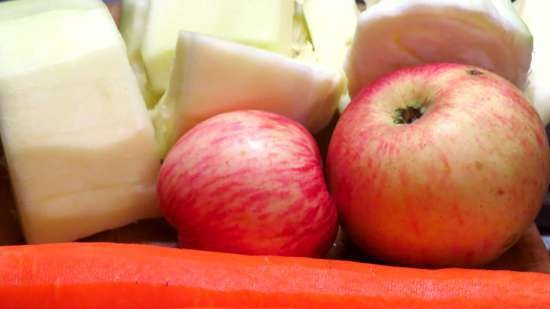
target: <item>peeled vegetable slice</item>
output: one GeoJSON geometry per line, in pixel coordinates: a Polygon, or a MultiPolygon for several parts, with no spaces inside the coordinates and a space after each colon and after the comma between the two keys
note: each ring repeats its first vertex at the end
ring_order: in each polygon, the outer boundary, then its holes
{"type": "Polygon", "coordinates": [[[120,21],[120,32],[126,43],[127,49],[129,54],[139,54],[143,39],[143,33],[146,26],[148,13],[150,4],[150,0],[122,0],[122,15],[120,21]]]}
{"type": "Polygon", "coordinates": [[[367,9],[374,5],[378,3],[383,0],[364,0],[365,4],[365,6],[367,9]]]}
{"type": "Polygon", "coordinates": [[[156,104],[157,98],[151,93],[150,85],[141,54],[141,49],[143,38],[143,33],[145,29],[150,2],[150,0],[122,0],[122,14],[120,22],[120,32],[125,42],[130,63],[131,64],[137,79],[144,99],[148,107],[152,107],[156,104]]]}
{"type": "Polygon", "coordinates": [[[169,84],[170,68],[174,59],[178,33],[183,30],[201,33],[289,55],[291,54],[292,29],[292,21],[294,9],[294,0],[200,0],[156,0],[151,2],[143,40],[142,53],[146,69],[149,76],[153,92],[161,95],[169,84]]]}
{"type": "Polygon", "coordinates": [[[306,64],[275,53],[191,32],[182,32],[178,41],[176,57],[168,90],[154,110],[153,116],[161,151],[164,155],[177,139],[196,124],[219,113],[242,109],[255,109],[279,113],[300,122],[313,132],[317,132],[327,125],[334,113],[344,86],[343,74],[324,67],[306,64]]]}
{"type": "Polygon", "coordinates": [[[346,71],[349,82],[349,89],[352,96],[381,75],[404,67],[433,62],[454,62],[475,65],[494,72],[506,78],[522,89],[525,84],[530,64],[533,43],[530,32],[515,11],[510,1],[498,0],[383,0],[369,8],[360,16],[353,44],[346,65],[346,71]]]}
{"type": "Polygon", "coordinates": [[[540,0],[520,0],[515,2],[516,8],[534,36],[534,48],[530,74],[526,91],[528,97],[534,105],[542,119],[545,125],[550,124],[550,18],[547,16],[550,11],[550,1],[540,0]]]}
{"type": "Polygon", "coordinates": [[[304,14],[302,1],[296,0],[294,7],[295,7],[293,17],[293,27],[291,49],[291,57],[295,59],[303,60],[305,62],[315,63],[317,61],[314,55],[313,46],[310,33],[306,22],[304,14]]]}
{"type": "Polygon", "coordinates": [[[124,44],[105,5],[100,0],[18,0],[0,3],[0,109],[0,132],[25,237],[29,243],[70,241],[105,230],[125,225],[140,219],[160,215],[156,203],[155,187],[160,159],[156,150],[153,128],[125,52],[124,44]]]}
{"type": "Polygon", "coordinates": [[[304,0],[303,5],[303,10],[305,19],[311,38],[314,48],[314,53],[319,63],[329,66],[337,70],[343,70],[343,66],[347,51],[351,45],[357,24],[358,10],[354,0],[304,0]]]}
{"type": "MultiPolygon", "coordinates": [[[[301,23],[294,23],[299,25],[303,25],[307,34],[307,41],[306,45],[298,45],[307,47],[311,46],[311,50],[306,48],[301,49],[298,58],[314,63],[325,65],[339,71],[343,71],[345,59],[352,42],[356,26],[359,13],[355,0],[304,0],[297,3],[298,8],[297,12],[302,13],[296,17],[301,23]]],[[[346,89],[339,103],[339,109],[342,110],[349,104],[350,99],[346,89]]],[[[296,25],[294,29],[299,29],[296,25]]]]}

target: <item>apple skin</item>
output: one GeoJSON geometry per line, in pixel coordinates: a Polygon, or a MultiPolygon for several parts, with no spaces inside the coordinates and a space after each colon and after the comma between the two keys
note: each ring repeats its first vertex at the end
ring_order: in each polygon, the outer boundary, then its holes
{"type": "Polygon", "coordinates": [[[400,70],[384,76],[362,90],[344,112],[336,126],[329,148],[327,163],[329,186],[346,230],[355,243],[365,252],[386,262],[406,265],[440,267],[449,266],[479,266],[490,262],[514,244],[523,232],[533,221],[542,204],[544,194],[548,185],[550,166],[550,152],[543,125],[537,113],[517,88],[499,76],[481,69],[457,64],[429,64],[400,70]],[[408,106],[412,102],[418,102],[426,108],[422,117],[409,124],[395,124],[396,109],[408,106]]]}
{"type": "Polygon", "coordinates": [[[183,247],[207,250],[259,255],[311,256],[316,257],[326,254],[334,241],[338,224],[336,208],[327,188],[323,172],[323,165],[318,148],[312,136],[303,126],[292,120],[276,114],[252,110],[219,114],[199,124],[183,136],[169,152],[161,169],[158,181],[158,190],[161,208],[167,220],[178,229],[180,243],[183,247]]]}

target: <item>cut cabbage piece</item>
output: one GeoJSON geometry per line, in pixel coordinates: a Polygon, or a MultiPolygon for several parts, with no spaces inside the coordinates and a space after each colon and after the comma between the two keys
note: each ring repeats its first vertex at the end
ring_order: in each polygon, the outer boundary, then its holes
{"type": "Polygon", "coordinates": [[[515,2],[516,8],[534,36],[534,48],[533,55],[526,93],[528,97],[534,105],[546,126],[550,123],[550,19],[547,15],[550,11],[550,1],[538,0],[519,0],[515,2]]]}
{"type": "Polygon", "coordinates": [[[343,70],[344,61],[348,50],[351,45],[357,23],[358,11],[355,0],[341,0],[337,1],[331,0],[304,0],[303,5],[303,9],[304,15],[314,48],[314,52],[319,63],[332,67],[338,70],[343,70]]]}
{"type": "Polygon", "coordinates": [[[383,0],[364,0],[365,6],[366,10],[367,9],[373,6],[383,0]]]}
{"type": "Polygon", "coordinates": [[[155,185],[160,162],[156,147],[153,128],[127,57],[123,41],[105,5],[100,0],[18,0],[0,4],[0,113],[0,132],[25,237],[29,243],[72,241],[101,231],[118,227],[143,218],[154,217],[160,215],[156,202],[155,185]]]}
{"type": "Polygon", "coordinates": [[[506,78],[522,89],[525,85],[531,61],[533,42],[530,32],[514,10],[510,1],[498,0],[383,0],[369,8],[361,14],[352,46],[346,64],[346,71],[349,82],[349,89],[352,96],[381,75],[404,67],[433,62],[454,62],[475,65],[494,72],[506,78]]]}
{"type": "Polygon", "coordinates": [[[290,56],[292,51],[292,23],[294,8],[294,0],[229,0],[155,0],[150,3],[150,8],[143,40],[142,54],[153,92],[161,95],[166,89],[170,75],[170,68],[174,58],[178,33],[183,30],[206,34],[245,44],[262,48],[290,56]]]}
{"type": "Polygon", "coordinates": [[[140,51],[143,39],[143,35],[147,22],[148,11],[149,11],[150,0],[122,0],[122,13],[119,26],[121,34],[126,44],[128,50],[128,54],[132,55],[140,53],[140,51]]]}
{"type": "Polygon", "coordinates": [[[295,3],[295,8],[293,18],[293,26],[292,49],[291,58],[301,60],[305,62],[312,63],[318,62],[314,54],[314,50],[312,41],[311,37],[304,14],[303,9],[303,5],[302,1],[296,0],[295,3]]]}
{"type": "MultiPolygon", "coordinates": [[[[345,58],[353,39],[357,22],[357,18],[359,13],[358,8],[354,0],[332,1],[334,0],[303,0],[298,4],[299,9],[302,13],[301,18],[306,32],[308,41],[310,45],[298,45],[303,46],[298,58],[302,60],[308,60],[312,63],[319,63],[333,68],[337,70],[343,70],[345,58]],[[307,48],[311,45],[311,51],[307,48]]],[[[346,89],[339,103],[339,110],[342,111],[349,104],[350,99],[346,89]]]]}
{"type": "Polygon", "coordinates": [[[278,113],[300,122],[314,133],[325,127],[329,122],[335,111],[344,86],[343,74],[329,68],[306,64],[275,53],[191,32],[182,32],[178,41],[176,56],[169,88],[153,112],[153,116],[161,151],[164,155],[178,138],[199,122],[219,113],[242,109],[256,109],[278,113]]]}
{"type": "Polygon", "coordinates": [[[141,53],[141,49],[143,38],[143,34],[145,30],[150,0],[122,0],[122,12],[119,29],[126,44],[129,60],[137,79],[143,96],[147,106],[150,108],[154,106],[158,100],[158,96],[154,96],[151,91],[148,77],[146,72],[141,53]]]}

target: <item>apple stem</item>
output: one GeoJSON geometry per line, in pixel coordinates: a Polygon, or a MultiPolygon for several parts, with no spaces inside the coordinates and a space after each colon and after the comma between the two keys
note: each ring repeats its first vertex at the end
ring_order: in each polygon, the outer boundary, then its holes
{"type": "Polygon", "coordinates": [[[395,109],[395,113],[393,117],[394,123],[399,124],[410,124],[421,118],[425,111],[425,107],[418,102],[413,102],[413,103],[404,108],[399,108],[395,109]]]}

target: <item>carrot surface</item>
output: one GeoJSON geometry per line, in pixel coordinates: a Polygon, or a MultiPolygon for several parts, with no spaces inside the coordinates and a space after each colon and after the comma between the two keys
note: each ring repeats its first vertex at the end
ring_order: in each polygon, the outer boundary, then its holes
{"type": "Polygon", "coordinates": [[[247,256],[140,245],[97,243],[58,244],[0,247],[0,309],[160,309],[189,307],[266,308],[366,308],[370,309],[389,308],[462,308],[515,308],[550,309],[550,275],[521,272],[456,269],[426,270],[329,260],[281,257],[247,256]]]}

